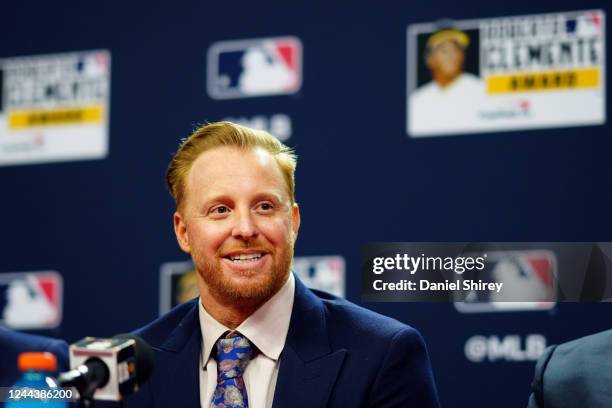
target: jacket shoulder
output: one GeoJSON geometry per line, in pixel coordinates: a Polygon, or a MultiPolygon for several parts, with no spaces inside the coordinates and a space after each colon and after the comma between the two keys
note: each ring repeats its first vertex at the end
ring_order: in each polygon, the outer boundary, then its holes
{"type": "Polygon", "coordinates": [[[420,335],[416,329],[395,319],[380,314],[355,304],[351,302],[317,290],[311,290],[315,295],[322,302],[328,322],[328,327],[331,332],[349,333],[362,341],[369,339],[368,341],[380,339],[389,339],[401,332],[408,334],[412,333],[420,337],[420,335]]]}
{"type": "Polygon", "coordinates": [[[574,358],[579,359],[597,356],[612,354],[612,330],[608,330],[590,335],[571,341],[561,344],[556,348],[555,357],[574,358]]]}
{"type": "Polygon", "coordinates": [[[437,393],[426,346],[422,337],[416,329],[399,321],[344,300],[313,290],[314,294],[322,304],[329,339],[332,350],[345,350],[347,354],[344,364],[346,369],[339,384],[352,392],[362,392],[359,397],[365,402],[365,406],[405,406],[438,407],[437,393]]]}
{"type": "Polygon", "coordinates": [[[555,407],[574,406],[610,406],[612,402],[608,392],[610,382],[612,382],[612,362],[612,329],[547,348],[536,365],[535,377],[532,386],[534,393],[532,399],[538,404],[532,404],[528,407],[551,406],[555,407]]]}
{"type": "Polygon", "coordinates": [[[12,384],[17,377],[17,358],[20,353],[32,351],[49,352],[53,353],[57,359],[57,367],[58,371],[64,371],[69,368],[68,357],[68,346],[66,342],[62,340],[41,336],[17,332],[0,327],[0,350],[2,350],[2,362],[0,365],[0,385],[4,386],[12,384]]]}
{"type": "Polygon", "coordinates": [[[197,298],[190,301],[177,305],[168,312],[142,327],[133,331],[133,333],[141,337],[153,347],[160,348],[170,335],[178,328],[184,325],[186,319],[193,320],[188,318],[194,315],[197,322],[197,298]]]}
{"type": "Polygon", "coordinates": [[[579,378],[586,379],[597,377],[597,379],[606,378],[612,381],[612,373],[610,369],[612,358],[612,330],[601,332],[576,339],[556,346],[552,352],[546,370],[547,378],[556,380],[560,382],[572,382],[579,378]]]}

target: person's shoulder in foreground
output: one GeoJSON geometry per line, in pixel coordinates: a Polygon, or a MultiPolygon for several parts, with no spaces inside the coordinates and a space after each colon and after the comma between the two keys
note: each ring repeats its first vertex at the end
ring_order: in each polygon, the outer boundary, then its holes
{"type": "MultiPolygon", "coordinates": [[[[435,385],[425,344],[418,331],[396,320],[389,318],[323,292],[308,289],[296,278],[295,299],[287,341],[280,359],[280,366],[273,407],[439,407],[435,385]]],[[[201,341],[197,300],[193,300],[176,308],[136,332],[154,347],[156,355],[156,371],[146,389],[139,395],[128,399],[128,406],[147,406],[165,401],[185,406],[197,406],[197,370],[199,347],[201,341]]]]}
{"type": "Polygon", "coordinates": [[[612,407],[612,330],[608,330],[561,344],[549,347],[538,360],[532,385],[532,392],[528,404],[528,408],[595,407],[612,407]]]}
{"type": "Polygon", "coordinates": [[[13,331],[0,326],[0,386],[10,386],[17,381],[19,374],[17,367],[17,358],[20,353],[27,352],[49,352],[54,354],[57,359],[59,371],[64,371],[68,369],[68,346],[65,341],[56,339],[13,331]]]}

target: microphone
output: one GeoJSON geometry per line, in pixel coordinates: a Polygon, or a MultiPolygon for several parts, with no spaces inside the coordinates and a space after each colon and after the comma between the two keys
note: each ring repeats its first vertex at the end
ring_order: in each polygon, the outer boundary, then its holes
{"type": "Polygon", "coordinates": [[[87,337],[70,346],[70,360],[71,366],[76,368],[60,374],[58,378],[59,384],[64,387],[76,387],[82,400],[97,400],[118,401],[129,395],[138,391],[141,385],[149,379],[152,373],[154,365],[154,355],[152,350],[146,342],[138,336],[127,334],[120,334],[110,339],[87,337]]]}

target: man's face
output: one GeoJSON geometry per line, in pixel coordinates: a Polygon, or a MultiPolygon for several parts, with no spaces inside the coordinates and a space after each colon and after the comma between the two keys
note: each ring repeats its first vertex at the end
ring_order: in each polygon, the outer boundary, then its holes
{"type": "Polygon", "coordinates": [[[432,71],[435,79],[438,75],[439,76],[449,80],[453,79],[460,75],[462,71],[464,62],[464,51],[454,40],[447,40],[439,44],[432,49],[427,59],[427,65],[432,71]]]}
{"type": "Polygon", "coordinates": [[[195,160],[187,176],[183,206],[174,215],[175,230],[181,249],[191,254],[199,276],[200,295],[214,297],[217,302],[227,304],[241,301],[251,304],[261,303],[270,298],[285,283],[289,273],[300,220],[298,207],[292,205],[287,184],[275,159],[263,149],[245,150],[223,146],[206,151],[195,160]]]}

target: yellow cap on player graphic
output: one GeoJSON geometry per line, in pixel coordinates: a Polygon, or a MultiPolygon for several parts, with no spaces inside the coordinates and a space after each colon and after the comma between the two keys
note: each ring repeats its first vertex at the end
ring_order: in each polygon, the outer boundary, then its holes
{"type": "Polygon", "coordinates": [[[437,32],[430,36],[427,42],[427,47],[433,48],[446,41],[451,40],[456,42],[460,47],[465,48],[468,46],[470,41],[468,35],[461,31],[454,29],[446,29],[437,32]]]}

